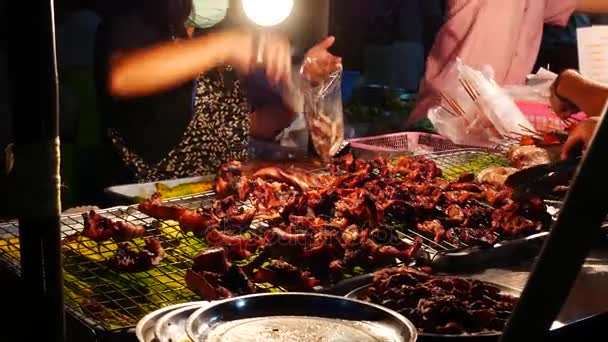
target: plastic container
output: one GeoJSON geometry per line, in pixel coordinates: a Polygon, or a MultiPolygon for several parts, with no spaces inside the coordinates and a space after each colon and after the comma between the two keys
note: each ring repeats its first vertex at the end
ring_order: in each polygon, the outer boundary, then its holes
{"type": "MultiPolygon", "coordinates": [[[[554,113],[549,105],[540,103],[520,102],[515,103],[532,124],[536,130],[541,131],[563,130],[568,125],[563,121],[554,113]]],[[[586,115],[583,113],[577,113],[572,118],[579,121],[585,119],[586,115]]]]}
{"type": "Polygon", "coordinates": [[[459,145],[452,142],[446,138],[440,135],[417,132],[402,132],[400,133],[389,134],[369,137],[359,138],[349,140],[351,148],[359,149],[372,152],[400,152],[423,153],[428,153],[467,148],[472,146],[459,145]]]}

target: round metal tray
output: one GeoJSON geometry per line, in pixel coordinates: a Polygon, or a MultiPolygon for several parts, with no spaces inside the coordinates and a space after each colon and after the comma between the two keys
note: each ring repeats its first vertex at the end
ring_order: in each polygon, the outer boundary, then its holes
{"type": "MultiPolygon", "coordinates": [[[[421,340],[426,341],[445,341],[447,338],[450,342],[461,341],[489,341],[497,341],[501,335],[501,332],[493,332],[473,334],[453,335],[444,334],[426,333],[418,332],[421,340]]],[[[501,290],[501,293],[513,296],[519,298],[521,294],[521,291],[510,287],[490,282],[484,281],[486,283],[496,287],[501,290]]],[[[346,296],[346,298],[357,299],[359,295],[372,285],[369,284],[358,288],[350,292],[346,296]]]]}
{"type": "Polygon", "coordinates": [[[209,302],[198,302],[191,305],[180,308],[170,311],[158,319],[154,328],[154,336],[158,342],[182,342],[191,341],[186,332],[186,323],[191,314],[203,307],[209,306],[209,302]]]}
{"type": "Polygon", "coordinates": [[[155,331],[155,326],[158,320],[165,315],[170,312],[184,307],[192,305],[197,302],[191,302],[187,303],[183,303],[161,308],[147,315],[139,321],[136,327],[136,335],[137,339],[141,342],[150,342],[155,340],[154,329],[155,331]]]}
{"type": "Polygon", "coordinates": [[[416,329],[411,322],[394,311],[372,304],[357,300],[336,296],[306,293],[273,293],[251,295],[225,300],[198,310],[189,317],[186,328],[189,336],[195,342],[241,341],[263,341],[272,342],[295,341],[311,341],[414,342],[417,338],[416,329]]]}

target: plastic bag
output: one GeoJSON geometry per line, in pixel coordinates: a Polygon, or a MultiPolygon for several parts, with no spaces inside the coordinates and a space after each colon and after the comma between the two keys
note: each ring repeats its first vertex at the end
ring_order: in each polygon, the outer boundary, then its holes
{"type": "Polygon", "coordinates": [[[280,145],[280,146],[292,148],[301,148],[306,150],[308,146],[308,142],[309,138],[307,124],[303,113],[298,113],[294,121],[278,135],[277,134],[276,140],[280,145]]]}
{"type": "Polygon", "coordinates": [[[511,97],[499,86],[492,79],[493,72],[491,68],[486,66],[480,71],[465,65],[458,58],[445,86],[441,91],[441,101],[440,105],[429,110],[428,117],[438,132],[458,144],[475,146],[492,147],[517,134],[525,135],[527,130],[533,130],[533,126],[519,109],[511,97]]]}
{"type": "Polygon", "coordinates": [[[303,108],[304,113],[311,139],[316,151],[323,161],[327,161],[339,151],[344,139],[344,123],[341,90],[342,67],[329,75],[326,79],[319,81],[310,81],[304,78],[303,73],[306,63],[317,63],[314,59],[307,58],[304,62],[300,71],[300,90],[304,99],[303,108]]]}
{"type": "Polygon", "coordinates": [[[505,91],[516,101],[543,104],[550,105],[551,87],[558,75],[541,67],[536,74],[528,75],[526,85],[512,85],[504,87],[505,91]]]}

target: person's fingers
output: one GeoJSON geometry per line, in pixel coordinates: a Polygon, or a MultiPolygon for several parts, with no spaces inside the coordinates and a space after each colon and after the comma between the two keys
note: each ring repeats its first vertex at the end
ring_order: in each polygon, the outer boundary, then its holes
{"type": "Polygon", "coordinates": [[[291,71],[291,64],[290,51],[288,46],[283,46],[278,49],[276,62],[277,64],[277,73],[274,80],[277,81],[286,81],[289,79],[289,75],[291,71]]]}
{"type": "Polygon", "coordinates": [[[280,67],[279,63],[280,57],[280,48],[279,44],[276,40],[272,40],[274,41],[269,42],[264,52],[264,56],[267,78],[272,81],[276,81],[278,75],[280,71],[280,67]]]}
{"type": "Polygon", "coordinates": [[[561,153],[561,159],[567,159],[572,156],[573,156],[575,150],[580,147],[583,142],[583,141],[579,135],[575,134],[569,137],[563,147],[561,153]]]}
{"type": "Polygon", "coordinates": [[[333,36],[329,36],[314,47],[316,48],[324,50],[331,48],[335,42],[335,37],[333,36]]]}

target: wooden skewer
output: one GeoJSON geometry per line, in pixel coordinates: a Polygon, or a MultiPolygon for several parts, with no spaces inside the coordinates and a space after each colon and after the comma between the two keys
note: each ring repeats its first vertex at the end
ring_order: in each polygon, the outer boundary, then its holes
{"type": "Polygon", "coordinates": [[[442,98],[446,103],[449,106],[454,110],[454,112],[458,114],[458,116],[464,116],[464,111],[460,110],[459,106],[452,101],[450,99],[448,96],[441,92],[440,94],[442,98]]]}
{"type": "Polygon", "coordinates": [[[453,112],[449,109],[441,104],[438,105],[446,112],[450,115],[454,117],[460,117],[455,113],[453,112]]]}
{"type": "Polygon", "coordinates": [[[455,99],[448,95],[446,98],[449,102],[451,102],[453,107],[456,108],[458,113],[462,116],[466,116],[466,112],[464,110],[455,99]]]}
{"type": "Polygon", "coordinates": [[[459,79],[459,82],[462,86],[469,96],[473,101],[477,101],[476,100],[473,94],[469,88],[467,86],[465,82],[461,79],[459,79]]]}
{"type": "Polygon", "coordinates": [[[450,115],[454,117],[458,117],[459,116],[455,113],[449,108],[445,106],[444,105],[442,101],[442,97],[437,97],[435,100],[436,105],[443,109],[446,112],[450,115]]]}
{"type": "Polygon", "coordinates": [[[519,123],[519,127],[523,129],[525,131],[534,135],[538,136],[540,135],[539,133],[524,126],[520,124],[519,123]]]}
{"type": "Polygon", "coordinates": [[[479,97],[479,94],[477,90],[473,87],[471,83],[466,80],[460,79],[459,78],[460,83],[471,98],[473,101],[477,101],[479,97]]]}

